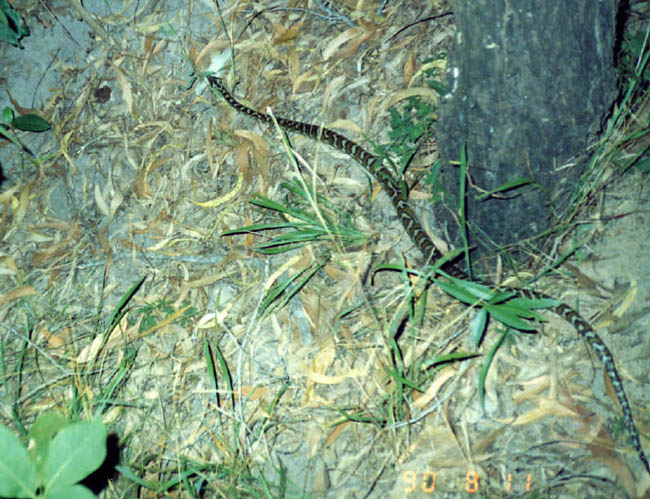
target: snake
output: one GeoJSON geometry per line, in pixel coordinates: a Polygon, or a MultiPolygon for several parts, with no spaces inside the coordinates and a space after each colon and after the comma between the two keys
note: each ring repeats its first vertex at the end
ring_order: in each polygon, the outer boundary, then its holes
{"type": "MultiPolygon", "coordinates": [[[[256,111],[238,101],[226,87],[222,79],[209,73],[206,78],[212,88],[235,110],[260,122],[272,125],[276,122],[282,129],[302,135],[330,145],[353,158],[378,181],[388,196],[404,229],[417,248],[428,261],[435,261],[443,258],[443,254],[439,251],[423,228],[408,201],[408,191],[404,182],[398,181],[384,164],[383,159],[369,152],[357,143],[337,132],[322,126],[301,122],[256,111]]],[[[556,304],[548,308],[571,325],[586,342],[599,359],[612,386],[622,411],[626,434],[648,473],[650,474],[650,465],[642,447],[630,404],[611,352],[607,346],[587,320],[571,307],[536,290],[515,288],[499,288],[504,290],[513,292],[518,296],[533,300],[552,300],[556,304]]],[[[439,268],[451,277],[463,280],[469,279],[468,275],[452,261],[447,261],[439,268]]]]}

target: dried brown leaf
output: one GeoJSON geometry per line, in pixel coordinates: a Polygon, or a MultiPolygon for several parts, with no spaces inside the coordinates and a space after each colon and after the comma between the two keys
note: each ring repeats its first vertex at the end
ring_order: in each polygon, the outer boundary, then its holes
{"type": "Polygon", "coordinates": [[[125,75],[119,67],[119,65],[122,61],[123,57],[116,60],[112,65],[113,69],[116,74],[117,81],[119,85],[122,92],[122,97],[124,100],[131,115],[134,116],[133,103],[133,96],[131,86],[127,80],[125,75]]]}
{"type": "Polygon", "coordinates": [[[285,28],[281,25],[276,25],[274,28],[274,36],[273,40],[274,44],[279,45],[285,44],[290,42],[296,39],[300,34],[300,32],[305,23],[305,21],[292,25],[289,29],[285,28]]]}
{"type": "Polygon", "coordinates": [[[405,62],[403,72],[403,76],[404,86],[408,88],[415,72],[415,54],[411,51],[405,62]]]}
{"type": "Polygon", "coordinates": [[[28,296],[34,296],[39,294],[33,287],[29,286],[21,286],[9,292],[0,297],[0,306],[11,301],[28,296]]]}

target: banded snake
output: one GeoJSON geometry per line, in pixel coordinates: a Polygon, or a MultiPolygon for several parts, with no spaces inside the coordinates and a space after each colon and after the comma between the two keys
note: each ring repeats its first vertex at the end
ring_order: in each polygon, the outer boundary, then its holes
{"type": "MultiPolygon", "coordinates": [[[[326,143],[352,157],[377,179],[388,195],[402,225],[423,256],[431,261],[444,257],[421,226],[408,201],[408,194],[402,183],[396,180],[380,158],[366,151],[363,147],[339,133],[324,127],[306,123],[262,113],[250,108],[236,100],[225,86],[221,78],[208,74],[207,79],[212,88],[217,91],[232,108],[261,122],[272,125],[275,121],[282,128],[326,143]]],[[[589,323],[572,308],[563,303],[559,303],[550,309],[574,327],[579,335],[583,338],[599,358],[612,385],[622,410],[626,432],[647,472],[650,473],[650,465],[641,446],[639,434],[632,416],[632,411],[612,354],[609,349],[589,323]]],[[[468,279],[468,275],[449,260],[440,267],[444,272],[453,277],[464,280],[468,279]]],[[[530,299],[547,299],[551,297],[537,291],[529,289],[507,288],[508,291],[513,291],[519,296],[530,299]]]]}

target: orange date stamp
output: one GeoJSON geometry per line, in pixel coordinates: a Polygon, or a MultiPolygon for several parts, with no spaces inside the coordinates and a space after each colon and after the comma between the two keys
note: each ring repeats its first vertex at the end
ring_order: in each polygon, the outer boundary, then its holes
{"type": "MultiPolygon", "coordinates": [[[[437,474],[433,471],[418,472],[411,470],[406,470],[401,475],[401,480],[403,484],[403,490],[406,494],[417,493],[434,494],[437,484],[437,474]]],[[[530,492],[533,485],[533,475],[529,473],[514,477],[512,473],[508,473],[503,484],[503,492],[507,493],[514,492],[512,493],[530,492]]],[[[481,477],[479,473],[474,471],[470,471],[466,473],[462,486],[463,491],[469,494],[477,494],[485,492],[481,488],[481,477]]],[[[491,490],[494,490],[494,483],[491,483],[491,490]]],[[[450,490],[446,485],[445,490],[450,490]]]]}

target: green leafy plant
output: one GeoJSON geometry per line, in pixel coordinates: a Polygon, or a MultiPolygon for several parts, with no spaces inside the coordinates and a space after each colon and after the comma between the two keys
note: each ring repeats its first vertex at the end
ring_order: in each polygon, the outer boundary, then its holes
{"type": "MultiPolygon", "coordinates": [[[[402,175],[417,151],[420,141],[432,135],[436,119],[436,106],[434,102],[415,96],[407,98],[399,107],[393,107],[389,109],[391,131],[387,134],[391,140],[388,144],[376,148],[378,153],[383,157],[396,156],[399,167],[399,174],[402,175]]],[[[423,70],[425,77],[424,84],[440,95],[444,95],[447,91],[446,86],[439,81],[438,69],[433,67],[423,70]]],[[[445,58],[444,54],[434,58],[426,58],[422,64],[426,67],[437,60],[445,58]]]]}
{"type": "MultiPolygon", "coordinates": [[[[420,142],[432,136],[437,117],[435,103],[415,96],[408,99],[399,107],[389,108],[391,130],[389,133],[390,143],[377,149],[385,156],[392,155],[397,157],[401,176],[417,152],[420,142]]],[[[424,84],[441,96],[447,93],[447,88],[440,80],[439,70],[434,66],[430,66],[437,60],[446,58],[445,53],[433,58],[428,58],[423,61],[423,66],[428,68],[423,71],[425,77],[424,84]]],[[[432,189],[431,203],[440,200],[443,189],[438,179],[441,165],[438,159],[429,169],[423,180],[426,185],[430,185],[432,189]]]]}
{"type": "Polygon", "coordinates": [[[626,87],[631,79],[647,88],[650,81],[650,69],[645,64],[641,64],[644,54],[648,52],[648,44],[650,40],[650,30],[633,33],[625,33],[621,44],[620,51],[617,57],[617,68],[619,76],[619,86],[626,87]]]}
{"type": "MultiPolygon", "coordinates": [[[[277,254],[287,252],[315,242],[328,242],[338,246],[343,252],[345,248],[365,243],[365,236],[354,226],[350,215],[339,209],[323,196],[315,192],[313,188],[295,178],[294,180],[280,184],[287,192],[287,202],[283,204],[259,195],[250,202],[256,206],[276,212],[284,217],[286,221],[251,225],[224,232],[222,236],[229,236],[248,233],[261,234],[268,231],[287,230],[256,246],[255,251],[264,254],[277,254]]],[[[303,288],[316,273],[324,267],[325,263],[313,263],[286,278],[279,279],[269,290],[260,306],[259,315],[269,310],[272,304],[275,308],[283,307],[297,293],[303,288]]]]}
{"type": "Polygon", "coordinates": [[[650,26],[644,31],[625,34],[617,60],[617,66],[622,99],[619,112],[630,113],[631,119],[627,120],[632,126],[627,129],[619,144],[622,153],[617,154],[616,162],[620,164],[624,171],[632,167],[644,173],[650,173],[650,145],[647,138],[650,133],[647,117],[647,98],[650,87],[650,26]],[[626,102],[630,102],[631,106],[626,106],[626,102]]]}
{"type": "Polygon", "coordinates": [[[429,101],[414,97],[409,97],[400,108],[389,108],[391,130],[388,135],[391,141],[388,145],[379,147],[381,152],[390,153],[398,157],[400,172],[404,171],[417,151],[418,141],[424,136],[430,136],[435,121],[434,117],[435,105],[429,101]]]}
{"type": "Polygon", "coordinates": [[[12,45],[22,48],[23,47],[20,41],[23,37],[29,36],[30,31],[21,16],[14,11],[10,4],[5,0],[0,0],[0,40],[4,40],[12,45]]]}
{"type": "Polygon", "coordinates": [[[197,314],[197,310],[187,301],[183,301],[182,306],[184,310],[180,316],[177,316],[177,310],[172,300],[165,297],[162,297],[152,303],[148,303],[136,309],[129,319],[129,325],[135,324],[140,316],[142,317],[138,330],[139,334],[148,330],[152,330],[156,325],[170,318],[175,317],[182,327],[186,327],[190,319],[197,314]]]}
{"type": "MultiPolygon", "coordinates": [[[[93,407],[93,414],[95,418],[99,419],[109,407],[116,403],[114,397],[123,382],[129,375],[134,365],[137,354],[137,348],[125,348],[120,363],[112,366],[109,374],[102,379],[107,380],[105,384],[95,386],[92,398],[88,398],[86,393],[77,390],[77,385],[73,385],[74,400],[73,405],[73,415],[79,412],[85,407],[93,407]]],[[[108,343],[112,333],[131,308],[130,303],[145,281],[147,276],[143,276],[132,285],[122,297],[112,312],[107,328],[100,338],[96,338],[99,342],[99,346],[91,360],[88,372],[93,372],[98,359],[108,343]]],[[[89,376],[85,382],[92,386],[92,380],[89,376]]]]}
{"type": "Polygon", "coordinates": [[[13,130],[33,132],[43,132],[48,130],[52,127],[48,122],[39,116],[34,114],[28,114],[17,116],[11,108],[5,107],[2,112],[2,116],[4,123],[0,123],[0,136],[2,136],[24,151],[33,156],[33,154],[18,138],[13,130]]]}
{"type": "MultiPolygon", "coordinates": [[[[255,224],[224,232],[223,236],[251,233],[262,234],[271,231],[283,230],[284,232],[265,241],[254,248],[257,252],[265,254],[279,254],[316,242],[332,242],[340,248],[347,248],[363,244],[366,238],[353,224],[350,215],[340,210],[325,197],[315,192],[312,187],[298,180],[294,180],[280,184],[288,192],[286,204],[280,203],[259,195],[250,202],[261,208],[274,211],[282,215],[285,221],[273,223],[255,224]]],[[[391,158],[397,158],[396,165],[400,172],[404,171],[415,154],[421,138],[430,135],[435,121],[434,104],[418,98],[412,97],[407,100],[400,109],[392,107],[389,111],[391,118],[390,144],[374,147],[374,153],[392,163],[391,158]]],[[[300,271],[279,281],[270,289],[260,308],[260,313],[266,312],[271,304],[282,306],[303,287],[324,264],[315,263],[300,271]]],[[[444,91],[442,85],[433,83],[434,70],[427,72],[429,86],[440,92],[444,91]]],[[[200,74],[192,78],[192,84],[200,74]]]]}
{"type": "Polygon", "coordinates": [[[323,196],[314,192],[313,188],[295,179],[280,184],[287,192],[287,203],[283,204],[259,195],[254,198],[251,203],[261,208],[274,211],[282,215],[287,221],[278,223],[255,224],[224,232],[223,236],[251,233],[259,234],[268,231],[283,229],[288,229],[288,231],[256,246],[255,250],[263,254],[280,254],[316,242],[328,241],[337,243],[344,247],[359,245],[365,241],[363,234],[353,226],[350,216],[339,209],[323,196]]]}
{"type": "Polygon", "coordinates": [[[58,498],[81,499],[96,497],[89,489],[78,483],[99,467],[106,457],[106,445],[107,433],[104,425],[97,421],[70,422],[56,413],[48,412],[38,417],[28,434],[29,449],[6,427],[0,425],[0,497],[57,499],[58,498]]]}
{"type": "Polygon", "coordinates": [[[430,280],[438,268],[447,260],[443,259],[425,273],[420,273],[404,266],[384,265],[378,267],[376,271],[391,270],[399,272],[405,291],[405,298],[391,318],[386,339],[388,345],[387,354],[383,367],[385,375],[382,381],[388,388],[376,403],[372,405],[365,404],[352,410],[347,407],[335,410],[343,417],[332,424],[341,424],[348,421],[360,423],[373,424],[383,428],[386,424],[399,425],[413,417],[412,408],[415,394],[425,393],[434,381],[437,373],[447,364],[464,361],[479,356],[477,352],[456,351],[450,354],[436,355],[406,355],[402,352],[417,350],[420,343],[422,322],[426,311],[427,296],[430,280]],[[420,275],[417,284],[413,285],[413,275],[420,275]]]}

